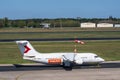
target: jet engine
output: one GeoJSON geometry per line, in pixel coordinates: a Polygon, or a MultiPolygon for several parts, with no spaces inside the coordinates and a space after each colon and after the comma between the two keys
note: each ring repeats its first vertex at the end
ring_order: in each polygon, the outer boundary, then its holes
{"type": "Polygon", "coordinates": [[[81,57],[76,54],[74,61],[76,64],[82,64],[83,62],[81,58],[81,57]]]}

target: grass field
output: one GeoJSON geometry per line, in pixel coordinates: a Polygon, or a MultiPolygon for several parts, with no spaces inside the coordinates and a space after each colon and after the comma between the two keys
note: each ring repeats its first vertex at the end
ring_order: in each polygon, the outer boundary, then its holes
{"type": "Polygon", "coordinates": [[[74,32],[39,32],[35,33],[37,32],[33,33],[13,33],[15,32],[11,33],[0,33],[0,39],[31,39],[46,38],[116,38],[120,37],[120,31],[78,31],[80,32],[76,31],[72,31],[74,32]]]}
{"type": "Polygon", "coordinates": [[[0,37],[0,39],[31,39],[46,38],[116,38],[120,37],[120,32],[63,32],[65,33],[62,32],[58,33],[60,32],[56,33],[50,32],[49,33],[47,32],[45,33],[11,33],[13,34],[9,33],[4,33],[2,34],[1,32],[0,37]]]}
{"type": "MultiPolygon", "coordinates": [[[[30,38],[28,39],[43,38],[120,38],[120,28],[77,28],[71,27],[73,28],[68,27],[70,28],[55,28],[49,29],[31,28],[6,28],[0,29],[0,39],[25,39],[30,38]],[[34,33],[26,33],[27,32],[36,32],[34,33]],[[23,33],[24,31],[25,33],[23,33]]],[[[106,60],[120,60],[120,40],[115,40],[117,41],[85,41],[86,44],[84,45],[75,44],[77,45],[78,52],[90,52],[95,53],[102,57],[106,60]]],[[[22,59],[22,56],[21,56],[17,46],[15,43],[16,42],[0,42],[0,64],[4,64],[11,63],[9,64],[22,63],[29,63],[29,61],[26,61],[22,59]]],[[[40,52],[44,52],[42,53],[49,52],[73,52],[75,43],[73,42],[31,42],[36,49],[40,52]]]]}
{"type": "MultiPolygon", "coordinates": [[[[106,60],[108,61],[108,60],[112,61],[110,60],[120,60],[120,41],[85,41],[86,44],[84,45],[77,44],[76,43],[72,42],[31,42],[33,46],[34,46],[37,51],[45,53],[50,52],[73,52],[74,48],[74,45],[76,44],[77,45],[77,51],[80,52],[88,52],[95,53],[102,57],[106,60]]],[[[0,64],[7,64],[11,63],[9,64],[22,63],[31,63],[28,61],[23,60],[21,54],[20,56],[20,52],[16,44],[14,43],[16,42],[4,42],[2,43],[1,41],[0,46],[0,64]]]]}
{"type": "Polygon", "coordinates": [[[80,31],[120,31],[120,30],[119,26],[118,28],[87,28],[73,27],[68,27],[58,28],[60,27],[56,28],[45,29],[41,28],[0,28],[0,32],[67,32],[80,31]]]}

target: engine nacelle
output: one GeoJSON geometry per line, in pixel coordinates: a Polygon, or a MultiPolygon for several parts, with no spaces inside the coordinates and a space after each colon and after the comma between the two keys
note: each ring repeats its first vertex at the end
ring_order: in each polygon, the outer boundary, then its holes
{"type": "Polygon", "coordinates": [[[76,55],[75,58],[74,62],[77,64],[82,64],[83,62],[80,56],[78,55],[76,55]]]}
{"type": "Polygon", "coordinates": [[[84,62],[80,60],[75,60],[75,63],[78,64],[82,64],[84,62]]]}

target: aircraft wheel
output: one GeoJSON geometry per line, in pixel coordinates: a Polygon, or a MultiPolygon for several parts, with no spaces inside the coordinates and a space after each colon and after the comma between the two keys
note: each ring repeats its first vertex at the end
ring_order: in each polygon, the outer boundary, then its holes
{"type": "Polygon", "coordinates": [[[63,62],[63,68],[67,70],[72,70],[73,67],[73,63],[68,61],[67,62],[63,62]]]}

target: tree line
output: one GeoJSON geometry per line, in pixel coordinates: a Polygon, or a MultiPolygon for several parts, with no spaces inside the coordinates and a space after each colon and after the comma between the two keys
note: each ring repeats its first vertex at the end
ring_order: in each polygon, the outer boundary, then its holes
{"type": "Polygon", "coordinates": [[[41,27],[42,27],[41,23],[50,23],[50,26],[53,27],[79,27],[80,25],[80,23],[87,22],[100,23],[101,22],[114,23],[112,24],[116,23],[120,24],[120,18],[114,18],[111,16],[108,17],[110,18],[79,18],[81,17],[73,18],[63,18],[49,19],[40,19],[42,18],[36,19],[15,19],[17,20],[8,19],[7,17],[3,18],[0,19],[0,28],[4,28],[13,27],[19,28],[32,27],[36,28],[41,27]]]}

